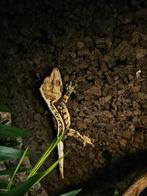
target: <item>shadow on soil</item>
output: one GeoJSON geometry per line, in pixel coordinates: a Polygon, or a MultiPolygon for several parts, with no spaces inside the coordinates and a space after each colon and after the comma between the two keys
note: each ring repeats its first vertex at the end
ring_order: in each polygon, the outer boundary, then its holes
{"type": "MultiPolygon", "coordinates": [[[[82,192],[79,194],[80,196],[93,195],[101,196],[103,195],[108,196],[112,196],[116,188],[119,192],[120,194],[123,190],[123,183],[124,181],[128,181],[128,186],[130,185],[137,176],[142,174],[145,172],[147,164],[147,151],[143,151],[133,154],[124,156],[123,158],[110,164],[106,167],[101,170],[95,171],[95,173],[89,180],[82,184],[79,184],[75,187],[68,187],[67,191],[74,189],[82,188],[82,192]],[[116,187],[116,185],[119,181],[119,187],[116,187]]],[[[65,188],[63,192],[67,192],[65,190],[65,188]]]]}

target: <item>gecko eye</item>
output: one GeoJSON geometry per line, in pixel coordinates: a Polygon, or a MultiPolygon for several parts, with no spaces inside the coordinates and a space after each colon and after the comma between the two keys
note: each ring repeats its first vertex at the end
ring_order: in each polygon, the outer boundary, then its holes
{"type": "Polygon", "coordinates": [[[56,83],[55,84],[57,87],[62,86],[60,80],[56,80],[56,83]]]}

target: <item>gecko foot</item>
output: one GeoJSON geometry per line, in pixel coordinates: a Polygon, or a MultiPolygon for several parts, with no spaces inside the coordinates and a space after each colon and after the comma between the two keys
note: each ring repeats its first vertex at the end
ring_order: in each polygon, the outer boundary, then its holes
{"type": "Polygon", "coordinates": [[[67,133],[68,136],[73,137],[77,140],[81,142],[83,145],[84,148],[86,145],[87,144],[92,145],[90,146],[94,147],[94,145],[91,140],[88,136],[82,135],[77,131],[73,129],[69,129],[67,133]]]}

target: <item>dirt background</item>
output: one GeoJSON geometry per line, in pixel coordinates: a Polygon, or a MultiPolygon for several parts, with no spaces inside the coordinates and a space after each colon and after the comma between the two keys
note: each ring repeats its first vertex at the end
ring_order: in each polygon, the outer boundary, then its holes
{"type": "MultiPolygon", "coordinates": [[[[76,90],[72,95],[68,105],[72,121],[71,127],[90,137],[94,143],[94,148],[89,145],[83,148],[82,144],[73,138],[67,138],[65,141],[65,151],[70,151],[69,155],[65,159],[65,180],[60,180],[58,174],[58,168],[53,171],[43,182],[43,186],[48,190],[49,195],[57,195],[73,189],[82,188],[81,196],[106,196],[113,195],[116,188],[120,194],[131,184],[133,180],[147,169],[147,96],[146,92],[147,82],[147,1],[127,0],[121,1],[111,0],[87,1],[77,0],[73,1],[65,0],[66,1],[47,0],[37,1],[35,0],[22,2],[15,0],[0,0],[0,19],[1,23],[0,40],[0,103],[7,105],[12,113],[13,121],[15,126],[32,130],[33,136],[24,141],[25,145],[29,145],[32,152],[31,159],[32,165],[51,141],[55,138],[56,133],[53,127],[52,116],[46,105],[41,97],[38,89],[46,75],[51,71],[53,67],[58,67],[62,75],[64,84],[73,81],[77,84],[76,90]]],[[[46,164],[43,169],[57,159],[57,151],[46,164]]]]}

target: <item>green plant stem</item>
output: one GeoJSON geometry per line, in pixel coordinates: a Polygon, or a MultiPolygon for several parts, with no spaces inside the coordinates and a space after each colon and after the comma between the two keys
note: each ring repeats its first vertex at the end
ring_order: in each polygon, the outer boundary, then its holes
{"type": "Polygon", "coordinates": [[[9,192],[13,183],[14,177],[15,179],[16,174],[20,167],[20,166],[24,159],[28,151],[28,147],[27,147],[23,154],[16,167],[16,169],[15,169],[13,174],[12,177],[11,177],[7,187],[7,188],[9,192]]]}

